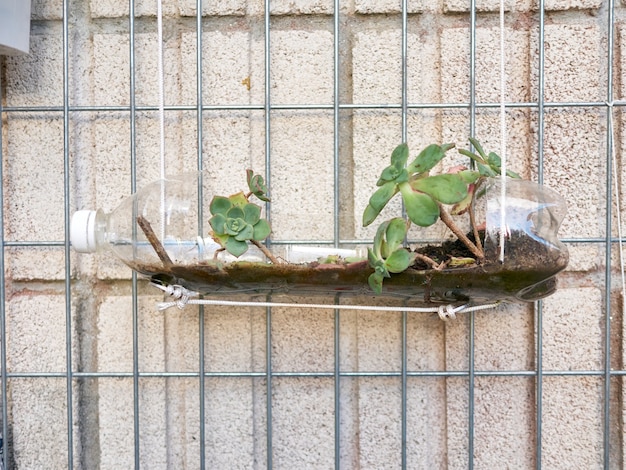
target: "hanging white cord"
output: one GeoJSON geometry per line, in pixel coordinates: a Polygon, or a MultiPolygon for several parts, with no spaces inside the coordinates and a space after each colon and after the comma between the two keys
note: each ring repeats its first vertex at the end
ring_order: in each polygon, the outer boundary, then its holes
{"type": "MultiPolygon", "coordinates": [[[[615,192],[616,217],[618,238],[619,261],[621,278],[622,298],[622,311],[624,311],[626,306],[626,277],[624,265],[623,240],[621,217],[621,208],[619,183],[616,168],[617,170],[617,159],[615,147],[614,129],[613,122],[613,103],[607,103],[608,109],[608,129],[611,148],[611,154],[615,192]]],[[[611,216],[611,214],[607,214],[607,218],[611,216]]]]}
{"type": "Polygon", "coordinates": [[[506,90],[506,85],[505,64],[506,60],[505,53],[505,13],[504,0],[500,0],[500,123],[501,145],[500,155],[501,159],[501,174],[500,178],[501,182],[500,207],[500,249],[499,258],[500,262],[504,261],[505,238],[508,231],[506,228],[506,184],[507,162],[507,154],[506,110],[505,106],[506,90]]]}
{"type": "Polygon", "coordinates": [[[266,302],[256,301],[235,301],[212,299],[198,299],[199,293],[191,291],[179,285],[164,286],[156,283],[151,284],[177,300],[166,302],[162,302],[157,305],[159,310],[165,310],[171,307],[185,308],[187,304],[202,305],[248,307],[291,307],[325,309],[341,309],[371,311],[408,312],[437,313],[442,320],[455,319],[457,313],[464,313],[494,308],[500,304],[500,301],[490,304],[474,306],[460,305],[462,306],[443,305],[435,307],[398,307],[382,306],[321,304],[299,303],[266,302]]]}
{"type": "Polygon", "coordinates": [[[165,136],[164,113],[164,76],[163,53],[163,36],[162,13],[162,0],[157,0],[157,14],[158,58],[157,65],[158,69],[157,73],[158,81],[159,118],[160,144],[160,175],[161,179],[165,179],[165,136]]]}
{"type": "Polygon", "coordinates": [[[161,240],[165,240],[165,234],[166,216],[165,211],[166,207],[165,200],[165,146],[164,101],[164,79],[163,48],[162,0],[157,0],[157,31],[158,53],[157,64],[158,96],[159,118],[160,161],[161,197],[161,207],[160,205],[161,222],[160,226],[161,230],[161,240]]]}

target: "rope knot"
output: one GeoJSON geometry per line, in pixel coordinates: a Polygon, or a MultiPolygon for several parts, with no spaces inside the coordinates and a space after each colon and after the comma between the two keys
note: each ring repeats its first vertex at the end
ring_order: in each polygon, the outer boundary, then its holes
{"type": "Polygon", "coordinates": [[[191,291],[180,285],[169,285],[165,286],[155,283],[151,284],[163,291],[167,295],[171,296],[174,300],[169,302],[163,302],[158,304],[158,310],[164,310],[172,306],[175,306],[182,310],[188,303],[191,297],[197,297],[198,293],[191,291]]]}
{"type": "Polygon", "coordinates": [[[438,309],[438,314],[441,320],[446,321],[450,319],[455,320],[456,318],[456,314],[457,310],[461,310],[464,306],[463,306],[459,308],[455,308],[451,305],[441,305],[438,309]]]}

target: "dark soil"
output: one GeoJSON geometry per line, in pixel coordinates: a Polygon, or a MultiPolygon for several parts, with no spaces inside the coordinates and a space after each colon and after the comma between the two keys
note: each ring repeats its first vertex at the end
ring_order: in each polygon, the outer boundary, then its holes
{"type": "MultiPolygon", "coordinates": [[[[513,232],[507,241],[504,262],[499,262],[495,248],[485,250],[485,259],[482,263],[439,269],[434,269],[420,261],[410,268],[385,280],[382,295],[422,304],[443,303],[483,303],[498,300],[533,301],[551,294],[556,288],[555,275],[567,266],[568,253],[532,239],[525,234],[513,232]]],[[[285,293],[292,295],[338,295],[375,296],[368,285],[367,280],[372,271],[367,262],[323,264],[318,263],[277,265],[242,261],[224,264],[211,261],[204,261],[194,265],[152,265],[130,264],[132,268],[155,281],[167,284],[178,284],[204,294],[213,295],[240,293],[263,294],[285,293]]],[[[440,263],[449,260],[451,256],[460,258],[473,257],[460,241],[447,241],[438,246],[430,245],[415,250],[440,263]]]]}
{"type": "MultiPolygon", "coordinates": [[[[427,256],[438,264],[443,263],[451,259],[451,257],[462,258],[476,258],[467,247],[457,239],[445,241],[440,245],[428,245],[421,247],[415,249],[415,252],[427,256]]],[[[413,267],[416,269],[425,270],[432,269],[432,267],[424,261],[417,259],[413,267]]],[[[467,237],[475,244],[475,238],[472,232],[467,234],[467,237]]],[[[484,232],[480,232],[481,244],[484,239],[484,232]]]]}

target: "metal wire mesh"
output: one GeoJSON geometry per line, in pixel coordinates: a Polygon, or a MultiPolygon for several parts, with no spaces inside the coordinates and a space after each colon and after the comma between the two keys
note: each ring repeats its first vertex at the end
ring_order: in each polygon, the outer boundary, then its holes
{"type": "MultiPolygon", "coordinates": [[[[4,439],[4,465],[10,467],[12,460],[8,389],[10,383],[21,379],[64,380],[66,384],[67,436],[67,468],[77,468],[81,464],[75,461],[76,383],[83,381],[110,378],[132,378],[134,445],[134,467],[140,468],[143,442],[141,437],[140,382],[149,378],[198,380],[198,433],[200,467],[206,468],[206,409],[207,379],[218,377],[237,377],[263,380],[266,398],[265,406],[266,468],[273,468],[273,421],[275,380],[308,377],[324,378],[334,381],[334,468],[350,468],[341,461],[342,425],[342,385],[351,378],[370,377],[400,379],[401,468],[413,468],[407,453],[409,382],[418,378],[451,379],[459,378],[467,381],[467,460],[469,468],[475,467],[475,402],[476,380],[481,378],[514,377],[532,379],[534,386],[535,421],[529,432],[534,434],[536,468],[542,468],[542,452],[543,384],[546,377],[571,377],[574,381],[586,377],[602,378],[603,468],[613,468],[621,463],[615,419],[618,405],[613,398],[625,372],[611,363],[613,342],[616,310],[612,284],[616,240],[612,217],[606,217],[605,237],[569,238],[566,243],[596,245],[603,248],[605,269],[602,283],[604,291],[603,368],[584,370],[545,370],[543,364],[543,304],[540,300],[534,306],[535,348],[534,369],[507,371],[477,370],[475,366],[475,313],[466,315],[468,344],[467,371],[411,370],[408,365],[407,314],[401,314],[401,365],[399,371],[380,371],[370,372],[343,370],[341,362],[341,316],[339,310],[334,309],[334,369],[321,372],[293,371],[275,371],[272,354],[273,338],[273,309],[267,309],[265,317],[265,371],[209,372],[205,359],[206,337],[204,308],[199,308],[198,357],[197,372],[142,372],[139,361],[139,332],[138,281],[135,273],[132,277],[133,372],[108,372],[78,371],[73,361],[74,323],[72,297],[74,287],[71,276],[69,229],[72,174],[70,151],[72,121],[84,113],[128,113],[131,139],[130,155],[131,181],[129,192],[135,192],[137,177],[136,119],[138,112],[156,111],[156,106],[137,106],[135,101],[136,79],[135,69],[136,31],[134,1],[129,2],[130,106],[75,106],[70,101],[70,69],[71,1],[63,0],[63,49],[63,103],[57,106],[24,107],[0,105],[0,153],[4,149],[2,127],[15,116],[25,112],[33,116],[55,113],[63,117],[63,148],[65,237],[63,241],[38,242],[27,240],[6,240],[3,224],[5,204],[0,204],[0,232],[3,236],[3,248],[0,253],[0,333],[6,339],[7,325],[7,304],[5,254],[11,247],[57,247],[65,250],[66,368],[57,372],[13,372],[7,370],[7,344],[2,340],[0,352],[2,392],[2,428],[4,439]]],[[[478,103],[476,97],[476,54],[477,7],[474,0],[470,1],[470,58],[469,103],[411,103],[408,98],[407,70],[409,9],[407,0],[402,1],[400,14],[402,71],[401,100],[395,103],[377,104],[358,104],[342,101],[342,4],[335,0],[332,18],[333,50],[333,87],[334,100],[332,104],[275,104],[272,95],[271,57],[273,24],[269,0],[264,7],[263,28],[264,32],[265,92],[263,102],[247,105],[204,104],[203,99],[203,16],[197,15],[196,104],[166,106],[166,112],[181,111],[195,113],[197,136],[197,168],[203,169],[204,124],[205,113],[211,111],[235,112],[240,111],[263,112],[265,133],[265,174],[270,188],[272,183],[272,126],[275,113],[320,110],[333,112],[333,235],[324,242],[336,246],[360,242],[342,238],[341,213],[342,185],[340,168],[342,151],[342,114],[359,110],[381,110],[397,112],[401,118],[401,138],[407,141],[409,114],[428,110],[469,112],[469,135],[475,134],[477,112],[498,107],[498,103],[478,103]]],[[[606,213],[611,215],[614,203],[612,156],[614,149],[608,116],[623,104],[614,98],[615,28],[616,5],[610,0],[600,12],[606,16],[606,102],[545,102],[544,97],[544,30],[546,21],[544,4],[541,0],[536,17],[538,52],[536,101],[507,103],[507,109],[532,110],[536,118],[536,178],[542,183],[544,175],[544,123],[547,111],[576,108],[595,109],[607,115],[605,169],[606,213]]],[[[202,1],[197,1],[197,11],[202,12],[202,1]]]]}

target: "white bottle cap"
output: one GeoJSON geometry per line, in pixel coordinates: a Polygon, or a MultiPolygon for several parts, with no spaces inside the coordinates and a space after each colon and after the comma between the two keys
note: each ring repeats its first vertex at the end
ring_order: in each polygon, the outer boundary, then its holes
{"type": "Polygon", "coordinates": [[[74,213],[71,220],[70,231],[70,238],[72,246],[75,251],[82,253],[91,253],[96,252],[97,247],[96,242],[96,224],[95,226],[97,212],[92,210],[79,210],[74,213]]]}

